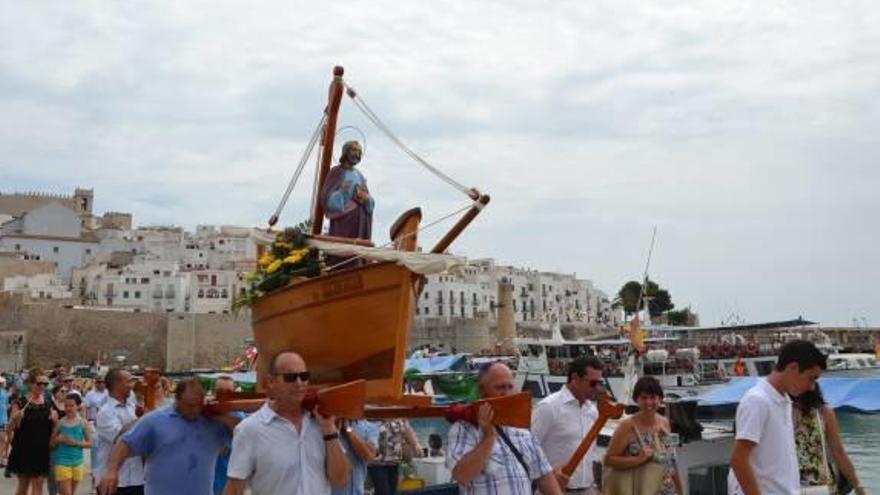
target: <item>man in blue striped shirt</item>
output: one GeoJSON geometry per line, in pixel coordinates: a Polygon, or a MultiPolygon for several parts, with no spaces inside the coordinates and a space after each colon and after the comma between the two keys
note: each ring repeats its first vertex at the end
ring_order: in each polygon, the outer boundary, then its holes
{"type": "MultiPolygon", "coordinates": [[[[551,467],[538,443],[529,430],[510,427],[500,427],[498,432],[492,422],[494,413],[490,405],[484,403],[478,411],[478,427],[464,421],[457,422],[450,427],[448,434],[446,464],[460,488],[460,495],[532,495],[532,480],[537,481],[537,486],[543,495],[558,495],[562,494],[551,467]],[[505,433],[518,454],[502,439],[497,437],[505,433]]],[[[510,395],[514,391],[512,371],[502,363],[492,363],[481,370],[479,384],[482,397],[489,398],[510,395]]]]}

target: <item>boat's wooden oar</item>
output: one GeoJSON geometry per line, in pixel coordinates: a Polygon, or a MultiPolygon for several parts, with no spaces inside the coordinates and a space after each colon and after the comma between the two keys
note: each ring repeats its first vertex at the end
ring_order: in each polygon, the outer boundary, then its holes
{"type": "Polygon", "coordinates": [[[461,421],[467,421],[473,424],[477,424],[477,414],[481,404],[488,403],[492,406],[494,413],[493,423],[499,426],[508,426],[522,428],[529,428],[531,421],[531,407],[532,397],[530,393],[525,392],[507,396],[480,400],[466,404],[453,404],[446,406],[382,407],[365,409],[365,416],[370,419],[444,417],[450,422],[461,421]]]}
{"type": "MultiPolygon", "coordinates": [[[[317,389],[311,389],[303,401],[303,409],[312,410],[317,405],[321,413],[325,415],[351,419],[359,419],[364,418],[364,405],[366,393],[366,380],[356,380],[345,384],[317,389]]],[[[209,414],[221,414],[233,411],[253,412],[259,409],[266,401],[265,394],[240,392],[222,392],[217,395],[217,401],[206,405],[206,409],[209,414]]]]}
{"type": "Polygon", "coordinates": [[[621,404],[612,403],[608,392],[602,392],[599,397],[598,404],[598,417],[567,463],[562,469],[563,474],[570,477],[574,472],[591,446],[595,441],[608,419],[619,419],[623,414],[625,407],[621,404]]]}

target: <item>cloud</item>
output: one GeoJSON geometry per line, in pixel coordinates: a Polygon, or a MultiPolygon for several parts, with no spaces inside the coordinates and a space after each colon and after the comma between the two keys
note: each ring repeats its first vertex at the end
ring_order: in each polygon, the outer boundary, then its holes
{"type": "MultiPolygon", "coordinates": [[[[669,288],[680,306],[689,302],[712,324],[734,309],[751,321],[802,315],[828,323],[846,323],[854,316],[880,319],[871,289],[880,272],[876,244],[878,158],[880,9],[868,1],[820,2],[538,2],[524,0],[431,4],[393,1],[283,2],[88,3],[2,2],[0,21],[0,189],[68,191],[78,185],[95,187],[98,210],[132,211],[138,224],[262,223],[274,209],[324,106],[332,65],[344,64],[347,80],[407,143],[458,181],[485,189],[494,201],[454,248],[475,257],[493,256],[504,262],[579,273],[610,293],[642,270],[652,226],[661,230],[651,275],[669,288]]],[[[421,204],[428,222],[466,205],[466,199],[407,159],[346,102],[340,121],[368,133],[364,170],[378,202],[376,236],[383,238],[399,211],[421,204]]],[[[283,218],[292,223],[306,216],[313,174],[310,163],[283,218]]],[[[442,234],[440,227],[424,236],[426,246],[442,234]]]]}

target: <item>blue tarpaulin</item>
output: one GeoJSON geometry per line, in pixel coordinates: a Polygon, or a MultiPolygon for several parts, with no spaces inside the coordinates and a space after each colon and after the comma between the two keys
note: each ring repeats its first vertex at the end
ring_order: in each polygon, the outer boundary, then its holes
{"type": "MultiPolygon", "coordinates": [[[[823,396],[828,404],[836,409],[840,408],[872,413],[880,412],[880,377],[830,377],[826,378],[820,378],[819,382],[823,396]]],[[[732,378],[729,383],[696,398],[701,406],[719,406],[737,404],[748,390],[755,385],[757,378],[751,377],[732,378]]]]}
{"type": "Polygon", "coordinates": [[[455,355],[449,355],[421,358],[410,358],[405,361],[404,370],[416,369],[421,373],[430,373],[456,371],[465,371],[467,364],[466,354],[457,354],[455,355]]]}

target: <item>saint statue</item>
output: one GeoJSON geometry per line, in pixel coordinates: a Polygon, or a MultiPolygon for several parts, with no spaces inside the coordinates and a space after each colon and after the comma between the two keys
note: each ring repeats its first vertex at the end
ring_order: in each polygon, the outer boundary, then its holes
{"type": "Polygon", "coordinates": [[[371,236],[374,201],[366,185],[366,179],[355,167],[360,161],[363,153],[361,145],[356,141],[348,141],[343,145],[339,164],[330,169],[321,192],[320,197],[326,216],[330,221],[329,235],[334,236],[369,240],[371,236]]]}

